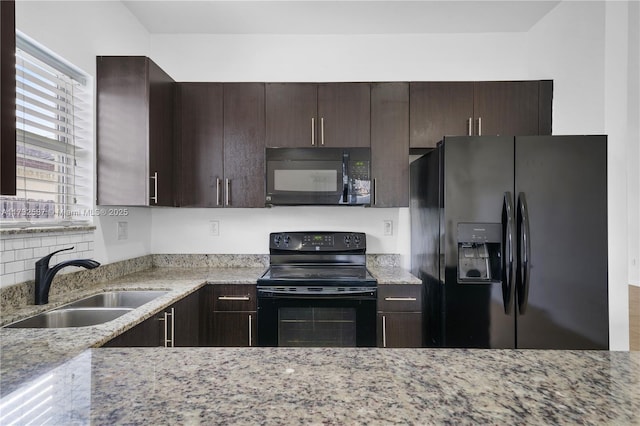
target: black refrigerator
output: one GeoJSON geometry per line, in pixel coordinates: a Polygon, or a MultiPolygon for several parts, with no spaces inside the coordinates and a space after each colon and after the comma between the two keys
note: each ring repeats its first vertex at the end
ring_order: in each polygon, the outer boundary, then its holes
{"type": "Polygon", "coordinates": [[[410,199],[412,273],[423,280],[425,300],[425,340],[430,347],[584,349],[609,349],[607,214],[607,136],[480,136],[475,137],[445,137],[438,147],[411,163],[411,201],[410,199]]]}

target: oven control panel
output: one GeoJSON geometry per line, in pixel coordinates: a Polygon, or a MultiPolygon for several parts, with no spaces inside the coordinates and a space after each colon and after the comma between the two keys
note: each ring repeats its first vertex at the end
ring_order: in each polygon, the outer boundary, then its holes
{"type": "Polygon", "coordinates": [[[296,252],[319,251],[335,251],[366,250],[366,234],[354,232],[306,232],[270,233],[270,250],[283,250],[296,252]]]}

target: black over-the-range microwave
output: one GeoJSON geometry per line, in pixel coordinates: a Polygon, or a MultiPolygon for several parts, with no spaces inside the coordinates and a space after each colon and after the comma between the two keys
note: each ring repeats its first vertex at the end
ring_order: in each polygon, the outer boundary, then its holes
{"type": "Polygon", "coordinates": [[[371,205],[371,187],[370,166],[371,154],[369,148],[266,148],[266,205],[371,205]]]}

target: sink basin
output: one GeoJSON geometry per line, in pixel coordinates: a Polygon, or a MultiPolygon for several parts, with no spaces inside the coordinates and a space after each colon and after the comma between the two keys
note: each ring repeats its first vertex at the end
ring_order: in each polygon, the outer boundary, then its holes
{"type": "Polygon", "coordinates": [[[96,325],[113,320],[132,310],[168,293],[168,291],[155,291],[126,290],[122,291],[112,291],[101,293],[81,299],[63,306],[25,319],[5,326],[9,328],[57,328],[80,327],[96,325]]]}
{"type": "Polygon", "coordinates": [[[168,293],[167,291],[154,291],[127,290],[123,291],[111,291],[97,294],[65,305],[60,309],[81,307],[84,308],[136,308],[157,298],[168,293]]]}
{"type": "Polygon", "coordinates": [[[115,319],[133,310],[133,308],[76,308],[70,309],[64,308],[61,308],[42,313],[18,322],[7,325],[8,328],[56,328],[81,327],[101,324],[115,319]]]}

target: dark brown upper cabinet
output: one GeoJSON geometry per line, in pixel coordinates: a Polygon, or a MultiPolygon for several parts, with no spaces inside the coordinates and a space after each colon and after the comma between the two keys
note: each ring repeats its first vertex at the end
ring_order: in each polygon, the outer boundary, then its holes
{"type": "Polygon", "coordinates": [[[266,147],[370,147],[370,83],[266,83],[266,147]]]}
{"type": "Polygon", "coordinates": [[[173,122],[174,118],[174,101],[175,81],[149,58],[138,56],[98,56],[97,61],[97,143],[98,205],[175,206],[173,122]]]}
{"type": "Polygon", "coordinates": [[[518,81],[516,82],[475,82],[474,87],[474,97],[475,135],[539,135],[538,128],[539,98],[539,81],[518,81]]]}
{"type": "Polygon", "coordinates": [[[469,135],[473,134],[471,130],[473,117],[474,82],[411,82],[410,87],[410,148],[433,148],[446,135],[469,135]]]}
{"type": "Polygon", "coordinates": [[[225,186],[225,206],[245,208],[254,207],[264,207],[265,197],[265,89],[264,83],[225,83],[224,88],[224,164],[225,186]]]}
{"type": "Polygon", "coordinates": [[[177,172],[177,191],[178,205],[185,207],[223,207],[224,164],[223,149],[224,128],[223,123],[223,83],[177,83],[176,123],[178,156],[176,168],[177,172]]]}
{"type": "Polygon", "coordinates": [[[444,136],[455,135],[539,135],[551,134],[552,81],[510,81],[506,82],[415,82],[410,84],[410,148],[433,148],[444,136]]]}
{"type": "Polygon", "coordinates": [[[373,194],[372,207],[407,207],[409,203],[409,83],[373,83],[371,87],[371,146],[373,186],[373,194]]]}
{"type": "Polygon", "coordinates": [[[179,83],[177,93],[177,142],[178,198],[180,207],[264,207],[264,178],[265,174],[264,141],[265,114],[264,109],[264,83],[179,83]]]}
{"type": "Polygon", "coordinates": [[[16,195],[16,117],[15,112],[16,108],[15,101],[16,97],[15,48],[16,44],[15,37],[15,1],[0,1],[0,168],[0,195],[16,195]]]}

